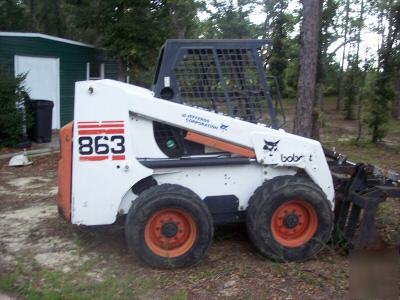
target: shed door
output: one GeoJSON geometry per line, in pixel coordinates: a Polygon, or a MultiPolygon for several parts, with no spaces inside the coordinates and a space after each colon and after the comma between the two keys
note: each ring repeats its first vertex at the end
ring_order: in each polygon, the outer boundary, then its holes
{"type": "Polygon", "coordinates": [[[21,56],[15,55],[15,75],[28,72],[25,82],[25,86],[26,86],[32,99],[49,100],[54,102],[52,121],[52,129],[60,129],[60,98],[59,75],[59,58],[37,57],[21,56]]]}

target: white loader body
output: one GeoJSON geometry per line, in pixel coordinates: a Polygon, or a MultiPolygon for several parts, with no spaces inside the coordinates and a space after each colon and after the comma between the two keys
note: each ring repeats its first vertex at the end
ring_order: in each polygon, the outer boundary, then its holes
{"type": "MultiPolygon", "coordinates": [[[[243,211],[247,208],[249,199],[256,189],[266,180],[282,175],[293,175],[301,168],[313,182],[321,188],[333,209],[334,189],[331,174],[322,148],[319,142],[270,128],[260,124],[255,124],[205,110],[155,98],[150,90],[111,80],[76,82],[73,136],[71,216],[72,224],[97,225],[114,223],[118,214],[126,214],[137,196],[131,189],[134,184],[151,175],[159,184],[166,183],[179,184],[192,190],[203,199],[210,196],[235,195],[239,201],[238,209],[243,211]],[[153,130],[153,120],[254,151],[256,157],[247,165],[233,165],[197,166],[181,168],[147,168],[142,161],[150,162],[154,160],[171,160],[159,148],[155,140],[153,130]]],[[[207,154],[196,158],[217,156],[218,154],[207,154]]],[[[194,159],[194,156],[181,159],[194,159]]]]}

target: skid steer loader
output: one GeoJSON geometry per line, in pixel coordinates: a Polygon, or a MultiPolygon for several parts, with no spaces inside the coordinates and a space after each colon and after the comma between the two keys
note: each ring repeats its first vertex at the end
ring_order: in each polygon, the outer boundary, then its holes
{"type": "MultiPolygon", "coordinates": [[[[375,209],[386,197],[399,195],[399,176],[393,172],[383,176],[379,170],[368,165],[350,163],[343,155],[324,149],[318,141],[290,134],[279,128],[282,124],[280,98],[271,96],[269,85],[273,80],[265,75],[259,50],[269,41],[263,40],[168,40],[161,50],[152,91],[125,83],[109,80],[76,82],[74,121],[62,128],[60,133],[61,157],[59,164],[59,185],[58,204],[60,213],[72,224],[92,226],[115,223],[117,217],[126,215],[125,230],[128,247],[144,262],[155,267],[179,267],[193,265],[204,256],[212,240],[214,223],[245,222],[250,238],[258,250],[265,256],[278,261],[299,261],[314,257],[334,235],[352,247],[362,248],[372,241],[375,209]]],[[[280,89],[273,85],[276,93],[280,89]]]]}

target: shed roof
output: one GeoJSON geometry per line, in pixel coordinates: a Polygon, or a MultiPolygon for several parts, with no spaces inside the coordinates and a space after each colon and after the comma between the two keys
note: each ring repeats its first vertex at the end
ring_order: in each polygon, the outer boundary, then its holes
{"type": "Polygon", "coordinates": [[[44,34],[38,33],[18,32],[0,32],[0,37],[2,36],[17,37],[26,37],[41,38],[60,42],[67,43],[75,45],[93,48],[97,48],[93,45],[92,45],[75,41],[44,34]]]}

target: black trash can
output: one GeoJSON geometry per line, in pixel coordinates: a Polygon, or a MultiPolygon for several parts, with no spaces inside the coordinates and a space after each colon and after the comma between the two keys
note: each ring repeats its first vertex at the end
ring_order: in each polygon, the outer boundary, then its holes
{"type": "Polygon", "coordinates": [[[38,143],[43,143],[50,142],[52,134],[52,111],[54,105],[52,101],[46,100],[35,100],[33,98],[30,102],[30,109],[32,116],[32,125],[28,131],[28,135],[30,139],[38,143]]]}

